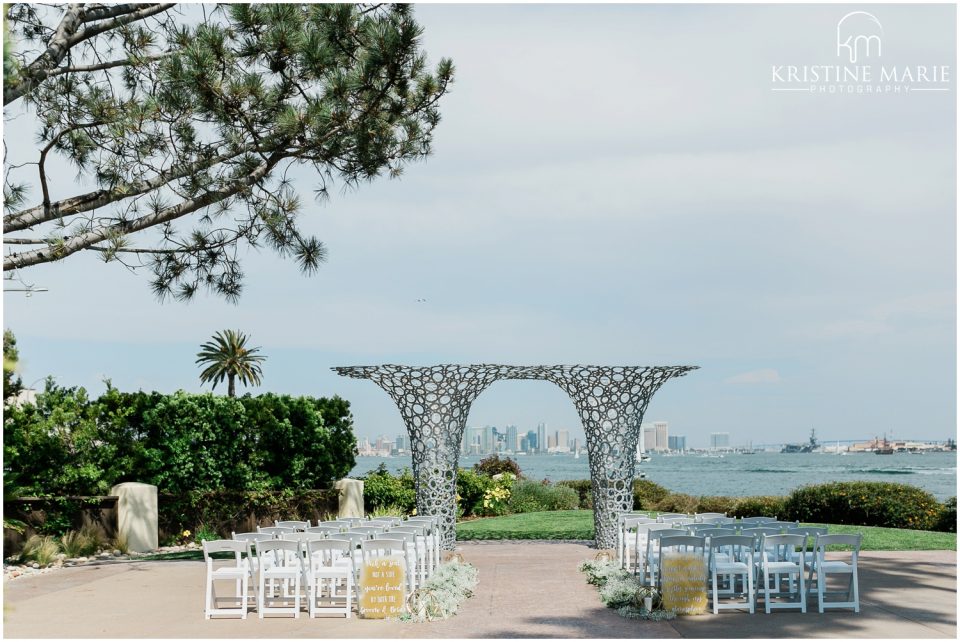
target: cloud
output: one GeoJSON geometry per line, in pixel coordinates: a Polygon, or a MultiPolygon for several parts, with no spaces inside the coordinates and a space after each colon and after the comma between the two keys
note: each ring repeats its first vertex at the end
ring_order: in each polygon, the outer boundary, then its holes
{"type": "Polygon", "coordinates": [[[768,368],[755,370],[739,374],[724,380],[727,384],[776,384],[782,381],[778,371],[775,369],[768,368]]]}

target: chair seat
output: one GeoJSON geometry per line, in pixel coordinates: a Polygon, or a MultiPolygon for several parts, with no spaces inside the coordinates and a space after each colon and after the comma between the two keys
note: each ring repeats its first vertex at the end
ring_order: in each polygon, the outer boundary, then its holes
{"type": "Polygon", "coordinates": [[[212,578],[216,580],[235,579],[241,579],[249,574],[248,568],[240,567],[225,567],[213,570],[211,574],[212,578]]]}
{"type": "Polygon", "coordinates": [[[840,561],[824,561],[818,568],[824,572],[831,573],[852,573],[853,569],[850,564],[840,561]]]}
{"type": "Polygon", "coordinates": [[[761,566],[761,570],[765,570],[770,573],[802,572],[802,567],[799,563],[787,562],[783,561],[779,562],[773,562],[769,561],[761,566]]]}
{"type": "Polygon", "coordinates": [[[751,571],[749,564],[738,562],[717,562],[715,566],[717,573],[721,575],[735,573],[747,573],[751,571]]]}

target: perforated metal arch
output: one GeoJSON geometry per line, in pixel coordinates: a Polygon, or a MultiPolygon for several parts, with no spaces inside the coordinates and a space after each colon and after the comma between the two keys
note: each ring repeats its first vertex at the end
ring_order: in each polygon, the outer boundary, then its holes
{"type": "Polygon", "coordinates": [[[442,516],[444,548],[451,549],[455,543],[456,497],[456,475],[462,437],[470,407],[478,395],[498,379],[536,379],[554,382],[570,396],[581,418],[585,432],[593,493],[596,539],[598,548],[614,548],[617,541],[617,521],[619,514],[632,509],[632,483],[635,472],[635,455],[643,416],[652,395],[670,378],[684,375],[697,366],[662,366],[648,367],[567,365],[545,366],[513,366],[492,364],[446,365],[422,367],[391,365],[339,367],[333,369],[340,375],[373,381],[387,392],[399,408],[410,437],[418,514],[442,516]]]}

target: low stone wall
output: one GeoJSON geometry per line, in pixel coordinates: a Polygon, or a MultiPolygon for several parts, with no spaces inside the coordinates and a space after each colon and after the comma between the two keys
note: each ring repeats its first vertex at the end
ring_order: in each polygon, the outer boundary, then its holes
{"type": "Polygon", "coordinates": [[[28,537],[41,532],[76,530],[86,527],[95,530],[105,542],[111,539],[117,534],[117,506],[119,497],[112,496],[76,496],[48,498],[25,497],[4,501],[4,520],[17,520],[26,524],[23,533],[8,528],[4,529],[3,556],[7,557],[19,552],[28,537]]]}

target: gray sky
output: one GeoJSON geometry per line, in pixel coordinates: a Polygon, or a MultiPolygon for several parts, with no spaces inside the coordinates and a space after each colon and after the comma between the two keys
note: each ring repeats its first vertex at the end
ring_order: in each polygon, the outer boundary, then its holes
{"type": "MultiPolygon", "coordinates": [[[[956,434],[956,8],[948,5],[610,6],[423,5],[416,8],[432,60],[449,55],[457,67],[456,84],[443,102],[434,155],[395,181],[384,179],[352,191],[337,190],[327,205],[308,200],[316,180],[303,171],[295,179],[306,200],[305,224],[328,244],[330,260],[313,279],[267,252],[247,256],[245,294],[237,307],[207,296],[190,304],[156,304],[143,277],[87,256],[22,272],[25,280],[51,291],[31,297],[4,294],[4,324],[17,334],[27,384],[48,374],[100,394],[104,375],[121,389],[200,390],[194,358],[200,344],[219,328],[242,328],[266,354],[263,390],[317,396],[339,394],[352,402],[358,435],[398,434],[403,424],[386,394],[369,382],[338,378],[331,365],[458,362],[634,364],[696,364],[703,369],[665,385],[650,404],[646,420],[669,420],[671,434],[686,434],[690,447],[707,445],[710,431],[730,431],[732,444],[803,441],[812,427],[824,438],[897,437],[943,439],[956,434]],[[870,65],[951,65],[949,91],[847,94],[771,90],[771,66],[842,64],[836,49],[836,23],[851,10],[871,11],[883,25],[883,54],[870,65]]],[[[534,427],[538,421],[583,434],[566,395],[543,382],[497,382],[475,403],[469,423],[534,427]]],[[[4,135],[12,156],[35,148],[30,130],[8,126],[4,135]]],[[[64,171],[55,189],[65,194],[76,189],[72,172],[64,171]]]]}

